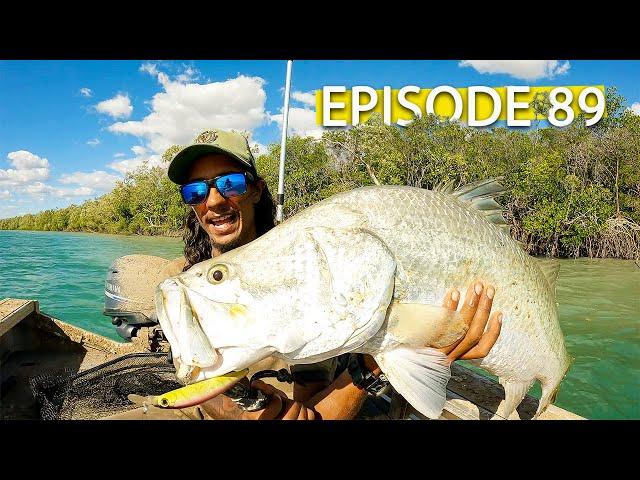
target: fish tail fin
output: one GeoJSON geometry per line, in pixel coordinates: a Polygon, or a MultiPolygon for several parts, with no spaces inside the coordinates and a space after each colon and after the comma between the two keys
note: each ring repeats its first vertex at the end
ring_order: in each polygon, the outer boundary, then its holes
{"type": "Polygon", "coordinates": [[[499,383],[504,387],[505,393],[505,400],[498,408],[496,413],[500,417],[507,419],[511,416],[523,399],[534,382],[534,379],[522,382],[515,382],[499,378],[499,383]]]}
{"type": "Polygon", "coordinates": [[[386,350],[374,356],[375,359],[395,390],[401,395],[415,408],[424,415],[433,419],[440,417],[446,400],[446,386],[450,377],[450,367],[444,354],[432,348],[413,348],[401,346],[390,350],[386,350]]]}
{"type": "Polygon", "coordinates": [[[547,387],[548,388],[542,387],[543,392],[539,402],[538,407],[534,416],[533,415],[533,419],[537,419],[547,408],[551,403],[555,402],[556,398],[559,388],[559,383],[555,388],[547,387]]]}
{"type": "Polygon", "coordinates": [[[534,258],[538,266],[542,271],[549,284],[549,285],[555,296],[556,290],[557,280],[560,268],[560,263],[557,259],[544,257],[531,257],[534,258]]]}
{"type": "Polygon", "coordinates": [[[566,354],[565,361],[565,366],[563,374],[559,377],[549,380],[541,379],[541,386],[542,394],[538,406],[538,408],[533,418],[535,419],[545,411],[550,404],[555,402],[561,383],[568,371],[571,363],[570,357],[566,354]]]}

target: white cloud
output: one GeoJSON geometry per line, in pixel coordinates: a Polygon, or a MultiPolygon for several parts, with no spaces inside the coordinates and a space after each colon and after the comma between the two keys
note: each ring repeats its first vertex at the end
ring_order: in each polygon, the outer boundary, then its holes
{"type": "Polygon", "coordinates": [[[147,167],[162,166],[163,164],[161,155],[154,154],[156,155],[140,156],[108,164],[108,167],[123,174],[126,174],[135,170],[142,166],[146,162],[147,167]]]}
{"type": "Polygon", "coordinates": [[[119,94],[112,98],[98,103],[95,107],[97,111],[107,114],[114,118],[129,118],[133,110],[128,94],[119,94]]]}
{"type": "Polygon", "coordinates": [[[140,156],[145,154],[146,152],[147,154],[147,150],[146,148],[142,146],[136,145],[137,146],[133,146],[131,149],[135,155],[140,156]]]}
{"type": "Polygon", "coordinates": [[[8,153],[7,157],[14,168],[4,169],[0,169],[0,186],[14,186],[23,185],[31,182],[44,180],[48,178],[50,169],[47,158],[42,158],[37,155],[25,150],[21,150],[8,153]]]}
{"type": "Polygon", "coordinates": [[[144,161],[133,158],[131,159],[121,160],[121,161],[109,163],[108,166],[111,169],[117,171],[123,175],[129,172],[133,171],[141,165],[144,161]]]}
{"type": "Polygon", "coordinates": [[[148,73],[149,74],[155,77],[158,73],[157,67],[155,64],[149,63],[145,63],[140,66],[139,71],[148,73]]]}
{"type": "MultiPolygon", "coordinates": [[[[564,63],[558,65],[558,66],[551,70],[552,74],[551,77],[566,74],[570,69],[570,63],[569,61],[565,61],[564,63]]],[[[553,62],[558,62],[556,61],[550,61],[553,62]]]]}
{"type": "Polygon", "coordinates": [[[112,189],[117,181],[122,179],[119,177],[101,170],[98,171],[88,172],[75,172],[68,174],[63,174],[60,178],[60,183],[65,184],[76,184],[82,187],[89,187],[93,190],[105,192],[112,189]]]}
{"type": "MultiPolygon", "coordinates": [[[[259,77],[250,77],[242,75],[224,81],[201,84],[197,83],[184,83],[172,80],[154,64],[145,63],[139,69],[154,76],[164,89],[160,92],[154,95],[150,102],[152,111],[140,121],[115,122],[108,129],[114,133],[129,134],[145,140],[147,152],[138,156],[150,153],[160,155],[169,147],[176,144],[189,144],[197,134],[207,129],[218,128],[250,131],[268,121],[268,116],[264,109],[266,94],[263,88],[265,81],[259,77]]],[[[193,75],[195,71],[189,74],[187,68],[185,75],[193,75]]],[[[120,171],[119,167],[113,167],[120,171]]]]}
{"type": "Polygon", "coordinates": [[[0,203],[0,219],[2,219],[14,217],[19,215],[19,211],[17,211],[18,207],[19,206],[15,205],[4,203],[0,203]]]}
{"type": "MultiPolygon", "coordinates": [[[[174,82],[181,83],[186,83],[193,82],[201,78],[201,72],[191,65],[184,64],[181,66],[182,70],[178,74],[174,76],[174,82]]],[[[158,66],[159,65],[149,62],[140,65],[139,71],[146,73],[154,77],[158,77],[161,84],[170,83],[169,75],[159,71],[158,66]]]]}
{"type": "Polygon", "coordinates": [[[631,105],[630,110],[636,115],[640,115],[640,102],[636,102],[631,105]]]}
{"type": "Polygon", "coordinates": [[[108,164],[108,167],[124,175],[137,169],[141,166],[146,163],[148,169],[155,166],[168,166],[163,164],[162,158],[160,154],[154,154],[149,152],[147,148],[136,144],[135,146],[131,147],[134,157],[108,164]]]}
{"type": "Polygon", "coordinates": [[[114,158],[118,158],[125,157],[126,155],[126,154],[122,152],[119,152],[114,154],[114,158]]]}
{"type": "Polygon", "coordinates": [[[84,196],[93,195],[94,193],[91,188],[85,187],[77,187],[79,188],[71,189],[58,189],[58,191],[62,192],[62,196],[66,197],[71,196],[84,196]]]}
{"type": "Polygon", "coordinates": [[[316,102],[315,92],[308,92],[294,91],[292,94],[292,98],[309,106],[315,106],[316,102]]]}
{"type": "Polygon", "coordinates": [[[32,195],[48,193],[52,193],[55,189],[52,187],[41,182],[36,182],[32,184],[25,187],[23,190],[32,195]]]}
{"type": "Polygon", "coordinates": [[[25,184],[34,181],[47,179],[49,175],[49,169],[40,169],[18,170],[10,169],[4,170],[0,169],[0,186],[12,186],[25,184]]]}
{"type": "Polygon", "coordinates": [[[252,151],[253,155],[257,157],[259,155],[266,154],[270,151],[269,150],[268,146],[256,141],[250,141],[250,147],[252,151]]]}
{"type": "Polygon", "coordinates": [[[93,147],[99,144],[100,144],[100,140],[96,138],[85,142],[89,145],[93,147]]]}
{"type": "MultiPolygon", "coordinates": [[[[7,156],[13,168],[5,170],[0,169],[0,186],[11,186],[14,192],[20,192],[31,198],[28,202],[35,200],[41,202],[49,202],[53,199],[68,199],[78,197],[89,197],[111,190],[120,177],[104,171],[84,172],[76,172],[62,175],[58,181],[62,184],[73,186],[68,188],[54,186],[43,182],[49,178],[50,169],[49,160],[25,150],[10,152],[7,156]]],[[[0,199],[8,201],[11,197],[10,190],[0,190],[0,199]]],[[[4,215],[9,207],[0,204],[0,215],[4,215]]]]}
{"type": "MultiPolygon", "coordinates": [[[[323,132],[323,128],[316,124],[316,112],[306,108],[290,107],[289,111],[288,126],[288,133],[290,133],[301,136],[310,136],[316,138],[320,138],[323,132]]],[[[283,113],[271,115],[271,120],[277,122],[281,130],[282,127],[283,113]]]]}
{"type": "MultiPolygon", "coordinates": [[[[224,81],[199,84],[193,81],[201,75],[194,67],[183,65],[183,71],[172,80],[153,63],[143,63],[138,70],[154,77],[162,87],[162,91],[154,95],[150,101],[151,113],[138,121],[116,122],[109,127],[110,131],[119,134],[131,134],[143,140],[143,144],[131,147],[133,154],[129,159],[122,153],[115,154],[115,158],[122,159],[108,164],[109,168],[123,175],[139,168],[145,163],[147,167],[160,166],[167,167],[160,157],[169,146],[178,144],[182,145],[190,143],[196,135],[205,130],[213,128],[233,129],[250,132],[255,128],[270,121],[268,113],[264,109],[266,94],[263,88],[265,81],[259,77],[249,77],[241,75],[224,81]]],[[[261,153],[266,151],[266,147],[256,142],[249,143],[261,153]]]]}
{"type": "Polygon", "coordinates": [[[459,62],[459,67],[471,67],[482,74],[506,74],[518,79],[529,80],[535,80],[543,78],[552,78],[559,75],[565,74],[570,68],[570,61],[563,62],[556,60],[464,60],[459,62]]]}
{"type": "Polygon", "coordinates": [[[49,168],[48,159],[39,157],[39,156],[25,150],[21,150],[19,151],[11,152],[6,156],[10,159],[13,166],[20,170],[26,169],[43,168],[49,168]]]}
{"type": "Polygon", "coordinates": [[[153,77],[156,77],[159,83],[164,86],[169,83],[171,83],[169,77],[166,73],[159,71],[156,64],[148,63],[144,63],[146,64],[142,64],[139,70],[147,73],[153,77]]]}
{"type": "Polygon", "coordinates": [[[24,191],[30,195],[42,199],[51,196],[59,198],[79,197],[92,195],[94,193],[92,189],[87,187],[69,188],[71,189],[53,187],[53,186],[45,184],[41,182],[37,182],[25,187],[24,191]]]}
{"type": "Polygon", "coordinates": [[[84,87],[80,89],[80,94],[85,97],[92,97],[92,90],[86,87],[84,87]]]}
{"type": "Polygon", "coordinates": [[[183,72],[176,76],[176,81],[181,83],[185,83],[192,82],[200,78],[200,72],[192,66],[185,66],[183,72]]]}

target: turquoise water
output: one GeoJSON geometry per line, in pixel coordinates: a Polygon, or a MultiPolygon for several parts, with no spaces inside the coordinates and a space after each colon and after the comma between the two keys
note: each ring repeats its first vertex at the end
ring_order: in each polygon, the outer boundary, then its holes
{"type": "Polygon", "coordinates": [[[181,255],[182,244],[180,239],[167,238],[74,233],[14,231],[0,231],[0,299],[10,297],[39,300],[41,310],[62,320],[116,340],[121,340],[111,323],[110,318],[102,315],[104,303],[104,283],[108,267],[118,257],[129,254],[147,254],[172,259],[181,255]]]}
{"type": "MultiPolygon", "coordinates": [[[[640,419],[640,269],[630,260],[562,260],[557,292],[561,324],[569,352],[574,361],[560,389],[556,405],[591,419],[640,419]]],[[[39,300],[41,310],[68,322],[114,339],[119,339],[108,318],[102,315],[104,283],[107,268],[119,256],[136,253],[155,255],[170,259],[181,255],[181,239],[49,232],[0,231],[0,298],[13,297],[39,300]]],[[[539,397],[537,385],[531,392],[539,397]]]]}
{"type": "Polygon", "coordinates": [[[604,259],[562,260],[557,291],[560,319],[568,351],[574,361],[560,389],[556,404],[580,414],[587,418],[640,419],[640,268],[632,261],[604,259]]]}
{"type": "MultiPolygon", "coordinates": [[[[565,409],[589,419],[640,419],[640,268],[632,261],[609,259],[563,259],[561,263],[557,286],[557,298],[561,327],[564,334],[566,347],[573,361],[567,375],[561,385],[555,404],[565,409]]],[[[540,388],[537,382],[529,393],[540,399],[540,388]]],[[[467,363],[470,368],[477,369],[467,363]]]]}

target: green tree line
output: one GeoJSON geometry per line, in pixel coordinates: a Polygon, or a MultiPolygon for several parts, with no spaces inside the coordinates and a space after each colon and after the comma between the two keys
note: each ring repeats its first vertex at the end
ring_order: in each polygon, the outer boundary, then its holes
{"type": "MultiPolygon", "coordinates": [[[[507,190],[500,198],[514,238],[522,242],[530,253],[566,257],[578,256],[636,258],[640,255],[640,118],[626,108],[624,99],[613,89],[607,89],[607,117],[589,128],[581,117],[565,128],[539,128],[539,123],[530,129],[478,129],[432,116],[419,117],[406,127],[386,126],[376,114],[366,122],[353,128],[325,131],[320,139],[295,136],[288,138],[285,189],[285,215],[289,216],[335,193],[367,185],[381,184],[406,185],[430,188],[444,182],[460,185],[487,178],[498,177],[507,190]]],[[[139,168],[117,184],[113,191],[97,199],[65,208],[0,220],[0,229],[56,230],[155,235],[176,235],[180,233],[187,210],[180,200],[177,187],[168,180],[165,167],[139,168]]],[[[280,145],[274,143],[256,159],[259,173],[264,177],[272,193],[277,191],[280,145]]],[[[542,116],[549,105],[545,99],[538,99],[537,108],[542,116]]],[[[164,154],[165,164],[180,147],[175,145],[164,154]]]]}
{"type": "Polygon", "coordinates": [[[187,211],[181,200],[176,186],[168,179],[165,168],[157,166],[149,169],[143,165],[137,170],[127,175],[123,180],[118,182],[112,191],[94,200],[90,200],[78,205],[0,220],[0,229],[56,231],[82,231],[100,233],[154,235],[177,235],[182,228],[185,215],[187,211]]]}

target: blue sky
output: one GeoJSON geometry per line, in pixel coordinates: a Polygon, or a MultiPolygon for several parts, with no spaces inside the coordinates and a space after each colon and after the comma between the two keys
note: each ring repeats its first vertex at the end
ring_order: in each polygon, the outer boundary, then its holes
{"type": "MultiPolygon", "coordinates": [[[[144,60],[102,61],[0,61],[0,218],[65,206],[104,194],[127,172],[146,161],[150,164],[158,163],[165,148],[176,143],[184,144],[205,128],[233,128],[250,132],[252,141],[260,149],[279,140],[286,61],[164,61],[144,60]]],[[[309,94],[325,85],[368,85],[376,88],[415,85],[426,88],[442,85],[461,87],[472,85],[595,85],[616,86],[632,108],[640,113],[640,61],[452,61],[294,61],[289,132],[304,135],[319,135],[319,127],[315,125],[315,108],[309,94]]]]}

